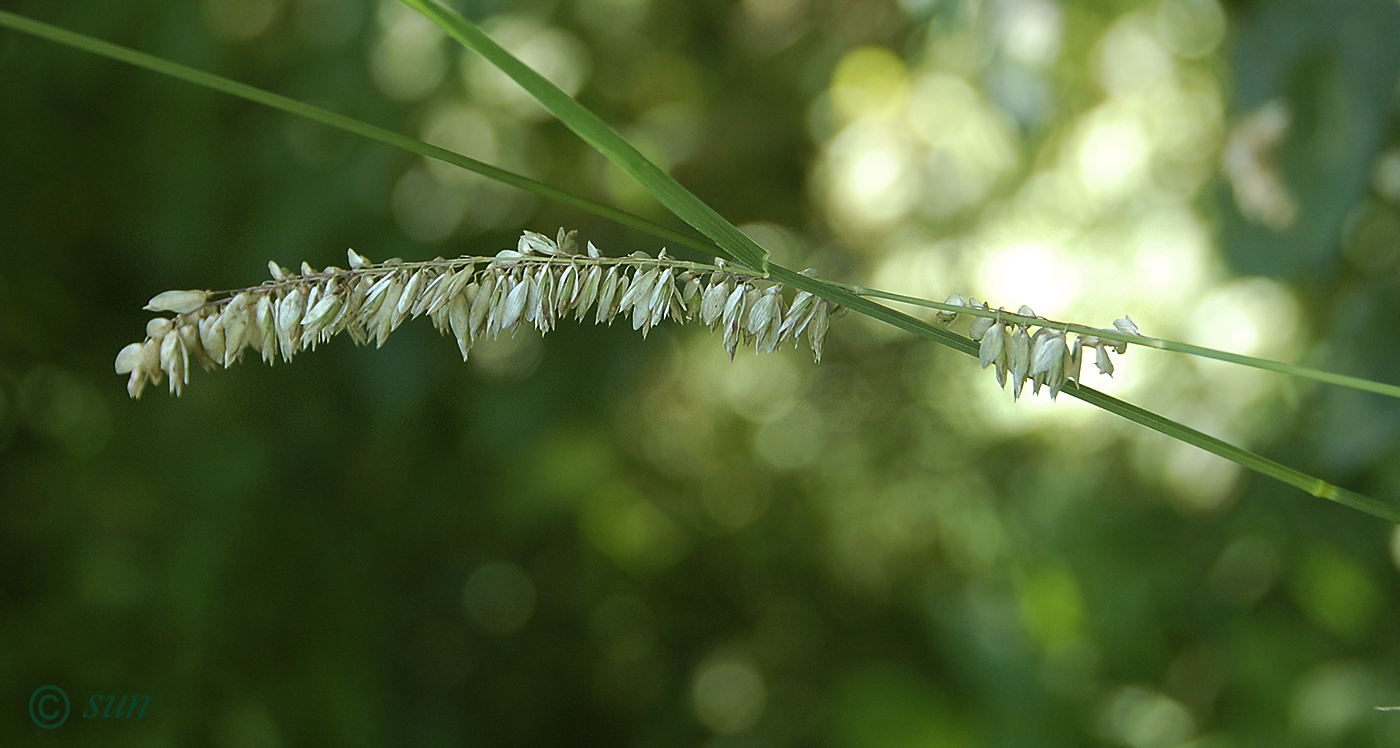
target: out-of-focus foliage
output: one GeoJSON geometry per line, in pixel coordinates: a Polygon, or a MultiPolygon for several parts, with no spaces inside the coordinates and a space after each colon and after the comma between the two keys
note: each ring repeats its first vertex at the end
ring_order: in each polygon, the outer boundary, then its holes
{"type": "MultiPolygon", "coordinates": [[[[969,361],[851,316],[834,324],[823,365],[796,354],[729,360],[710,336],[564,326],[545,343],[526,334],[476,349],[468,365],[425,324],[409,325],[380,352],[332,344],[286,368],[249,364],[207,377],[184,398],[128,402],[111,360],[144,326],[143,302],[162,289],[239,287],[259,280],[266,262],[341,264],[346,245],[375,257],[495,252],[524,228],[576,227],[611,254],[658,249],[651,240],[464,174],[182,83],[5,31],[0,33],[0,687],[0,743],[168,746],[416,745],[1231,746],[1400,745],[1400,715],[1371,709],[1400,702],[1400,533],[1073,402],[1012,399],[969,361]],[[49,733],[32,725],[23,705],[45,683],[64,687],[74,704],[68,723],[49,733]],[[81,719],[90,694],[151,694],[141,720],[81,719]]],[[[785,263],[841,279],[938,299],[953,292],[1097,325],[1130,312],[1146,333],[1393,381],[1400,366],[1400,44],[1400,5],[1390,0],[702,0],[473,0],[457,7],[611,123],[785,263]]],[[[652,216],[656,205],[500,77],[397,3],[356,0],[4,1],[1,7],[319,104],[652,216]]],[[[1265,373],[1137,350],[1092,385],[1381,499],[1400,500],[1400,408],[1371,395],[1332,392],[1265,373]]]]}

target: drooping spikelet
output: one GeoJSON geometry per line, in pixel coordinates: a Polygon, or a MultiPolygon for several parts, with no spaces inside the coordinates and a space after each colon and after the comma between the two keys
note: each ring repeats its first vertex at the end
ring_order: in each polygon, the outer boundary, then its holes
{"type": "MultiPolygon", "coordinates": [[[[1096,350],[1095,364],[1101,373],[1111,376],[1115,369],[1108,350],[1124,354],[1128,343],[1121,341],[1107,341],[1095,335],[1076,333],[1072,344],[1068,342],[1067,326],[1037,316],[1030,307],[1022,305],[1014,316],[1032,319],[1043,324],[1002,321],[1002,315],[1011,316],[1002,308],[992,316],[975,316],[969,326],[969,338],[980,342],[979,357],[982,368],[994,365],[998,384],[1004,387],[1009,375],[1012,385],[1014,399],[1019,399],[1026,381],[1032,383],[1032,392],[1038,394],[1042,386],[1047,386],[1053,400],[1068,380],[1079,381],[1085,347],[1096,350]]],[[[974,309],[991,312],[989,304],[954,294],[943,303],[948,306],[974,309]]],[[[1101,332],[1140,336],[1137,325],[1128,316],[1114,321],[1114,329],[1101,332]]],[[[939,310],[935,317],[942,325],[951,326],[961,314],[951,310],[939,310]]]]}

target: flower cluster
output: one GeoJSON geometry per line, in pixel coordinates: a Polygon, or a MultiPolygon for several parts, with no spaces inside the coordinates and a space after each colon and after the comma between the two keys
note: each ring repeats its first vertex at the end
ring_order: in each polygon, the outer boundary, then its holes
{"type": "Polygon", "coordinates": [[[474,342],[530,323],[544,333],[570,314],[578,321],[591,314],[596,323],[610,323],[620,315],[644,334],[667,319],[685,322],[696,320],[720,332],[731,359],[741,342],[770,353],[782,342],[806,336],[818,362],[834,305],[804,291],[786,303],[781,286],[718,261],[712,266],[678,260],[661,251],[655,259],[641,252],[622,258],[603,257],[591,241],[580,255],[574,233],[561,230],[556,239],[526,231],[515,248],[490,257],[466,257],[411,263],[394,260],[376,264],[349,249],[349,270],[330,266],[318,272],[304,262],[298,274],[269,262],[272,280],[259,286],[227,292],[168,291],[153,297],[145,309],[175,314],[149,321],[144,341],[126,346],[116,357],[115,372],[128,376],[128,394],[138,399],[147,385],[168,380],[170,392],[178,395],[188,383],[191,357],[206,370],[239,362],[247,351],[254,351],[269,365],[279,357],[285,362],[344,331],[358,344],[380,344],[405,320],[427,315],[441,332],[453,334],[465,361],[474,342]]]}
{"type": "MultiPolygon", "coordinates": [[[[1115,369],[1108,350],[1126,353],[1127,343],[1120,341],[1107,341],[1097,336],[1076,333],[1072,342],[1068,341],[1068,331],[1047,319],[1043,325],[1003,322],[999,316],[976,316],[969,326],[969,338],[980,343],[979,357],[982,368],[994,365],[998,384],[1004,388],[1009,375],[1013,389],[1013,398],[1018,400],[1026,383],[1031,381],[1033,394],[1039,394],[1042,387],[1048,387],[1050,396],[1054,400],[1067,381],[1079,382],[1085,349],[1095,350],[1095,365],[1101,373],[1111,376],[1115,369]]],[[[946,305],[991,311],[989,304],[955,294],[944,301],[946,305]]],[[[1128,316],[1114,321],[1116,332],[1126,335],[1139,335],[1137,326],[1128,316]]],[[[935,315],[938,321],[949,327],[961,315],[952,311],[940,311],[935,315]]],[[[1040,319],[1029,306],[1022,305],[1015,314],[1020,317],[1040,319]]]]}

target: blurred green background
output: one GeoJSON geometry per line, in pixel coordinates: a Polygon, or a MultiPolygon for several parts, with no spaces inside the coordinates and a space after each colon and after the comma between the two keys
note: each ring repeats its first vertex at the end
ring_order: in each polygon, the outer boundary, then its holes
{"type": "MultiPolygon", "coordinates": [[[[969,360],[850,315],[834,324],[822,365],[801,351],[729,361],[707,331],[663,326],[644,341],[622,327],[573,326],[479,346],[468,364],[424,322],[407,324],[378,352],[337,341],[289,365],[197,373],[179,401],[154,388],[132,403],[111,368],[117,350],[142,336],[145,300],[166,288],[234,288],[261,281],[267,261],[343,265],[346,246],[375,258],[496,253],[526,229],[576,228],[610,254],[659,250],[656,240],[275,111],[0,29],[0,744],[104,746],[885,746],[1400,746],[1400,692],[1400,537],[1391,526],[1240,470],[1071,400],[1012,400],[969,360]],[[42,731],[26,711],[34,688],[61,685],[73,702],[66,724],[42,731]],[[90,695],[150,694],[143,719],[82,719],[90,695]]],[[[610,122],[786,264],[938,300],[954,292],[1099,326],[1127,312],[1149,333],[1394,382],[1400,367],[1400,5],[1393,0],[462,0],[456,6],[610,122]]],[[[507,84],[396,3],[358,0],[0,1],[7,9],[327,107],[660,219],[656,205],[507,84]]],[[[1379,499],[1400,502],[1400,409],[1394,401],[1137,349],[1085,382],[1379,499]]]]}

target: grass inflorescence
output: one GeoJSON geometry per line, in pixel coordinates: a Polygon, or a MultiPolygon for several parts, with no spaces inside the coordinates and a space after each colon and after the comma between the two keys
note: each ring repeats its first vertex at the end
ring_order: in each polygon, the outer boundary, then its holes
{"type": "MultiPolygon", "coordinates": [[[[1027,381],[1032,383],[1033,394],[1038,394],[1043,386],[1048,387],[1051,399],[1055,399],[1067,381],[1079,382],[1086,349],[1095,351],[1095,365],[1101,373],[1111,376],[1115,368],[1109,353],[1110,349],[1122,355],[1127,349],[1127,342],[1107,340],[1098,335],[1076,334],[1071,343],[1066,325],[1038,317],[1029,306],[1022,305],[1015,315],[1005,314],[1003,308],[992,316],[976,316],[969,325],[968,334],[973,341],[980,341],[979,360],[983,369],[995,364],[995,373],[999,386],[1005,387],[1009,375],[1012,384],[1013,398],[1018,400],[1027,381]]],[[[961,308],[991,312],[989,304],[954,294],[943,303],[946,308],[936,313],[936,320],[950,327],[960,314],[952,309],[961,308]]],[[[1115,331],[1120,335],[1139,336],[1138,328],[1129,316],[1114,321],[1115,331]]]]}
{"type": "Polygon", "coordinates": [[[806,337],[816,360],[820,361],[829,321],[840,308],[803,290],[786,301],[783,285],[719,261],[712,265],[683,261],[660,252],[656,258],[640,252],[624,257],[604,257],[590,241],[581,255],[574,232],[560,230],[556,238],[525,231],[514,250],[503,250],[493,257],[464,257],[416,262],[392,260],[377,264],[349,249],[349,270],[331,266],[319,271],[304,263],[298,273],[269,262],[272,279],[258,286],[221,292],[168,290],[152,298],[145,309],[175,314],[150,320],[145,340],[125,346],[116,357],[115,372],[128,376],[128,395],[138,399],[148,384],[168,381],[169,391],[179,396],[189,381],[190,358],[207,370],[239,362],[247,351],[255,351],[266,363],[290,362],[295,355],[345,332],[358,344],[380,345],[405,320],[427,315],[440,332],[453,334],[465,361],[474,342],[529,323],[546,333],[567,316],[609,324],[620,315],[644,334],[663,321],[700,322],[723,335],[723,345],[732,358],[741,342],[770,353],[781,343],[806,337]]]}

